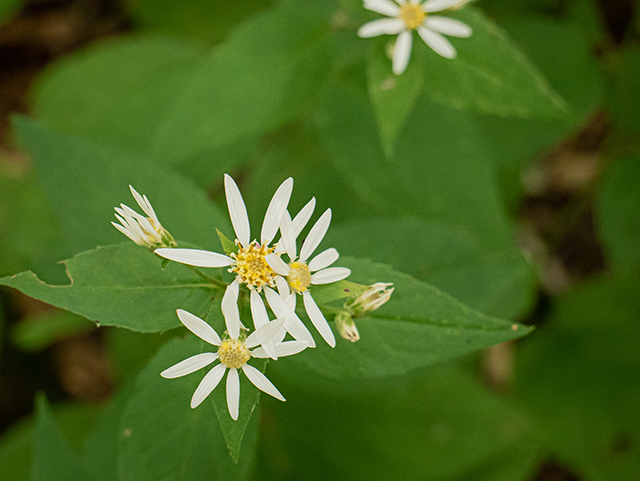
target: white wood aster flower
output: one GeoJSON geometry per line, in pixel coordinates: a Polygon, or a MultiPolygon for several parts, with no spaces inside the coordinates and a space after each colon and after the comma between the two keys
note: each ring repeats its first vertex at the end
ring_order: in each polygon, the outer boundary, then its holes
{"type": "MultiPolygon", "coordinates": [[[[279,319],[268,321],[244,339],[241,335],[241,324],[237,304],[238,284],[234,283],[228,286],[222,301],[222,310],[227,328],[228,338],[222,339],[210,325],[200,318],[184,310],[177,310],[178,316],[183,325],[202,340],[218,348],[217,352],[207,352],[194,355],[163,371],[160,376],[169,379],[181,377],[192,373],[215,362],[220,361],[204,377],[193,394],[190,405],[194,408],[201,404],[218,385],[228,370],[226,385],[227,404],[231,418],[238,420],[240,392],[239,369],[260,390],[282,401],[286,400],[275,386],[270,382],[262,372],[247,363],[251,357],[258,358],[271,357],[264,348],[258,346],[274,340],[282,329],[285,320],[279,319]]],[[[289,356],[300,352],[307,347],[307,343],[302,341],[286,341],[275,344],[274,349],[278,356],[289,356]]]]}
{"type": "Polygon", "coordinates": [[[315,327],[324,339],[331,347],[335,347],[335,337],[327,321],[311,295],[309,287],[313,285],[329,284],[344,279],[349,276],[351,272],[348,268],[340,267],[330,267],[339,257],[338,251],[334,248],[329,248],[317,255],[310,261],[308,260],[325,236],[331,221],[331,209],[327,209],[314,225],[302,245],[299,258],[297,255],[296,240],[302,228],[298,229],[286,211],[281,224],[282,241],[285,251],[290,259],[288,265],[276,254],[270,254],[266,256],[266,260],[269,264],[281,277],[276,279],[280,294],[291,303],[295,310],[295,293],[302,295],[306,312],[315,327]],[[294,295],[290,296],[290,288],[294,295]]]}
{"type": "MultiPolygon", "coordinates": [[[[247,286],[251,291],[252,302],[264,309],[264,303],[259,293],[263,291],[270,307],[277,317],[285,319],[285,328],[295,339],[306,341],[310,347],[316,347],[312,336],[304,324],[295,313],[278,295],[272,288],[276,287],[276,279],[278,275],[265,260],[266,256],[275,252],[276,246],[270,246],[278,230],[290,199],[293,187],[293,178],[288,178],[278,188],[272,198],[266,212],[262,227],[260,241],[251,240],[249,221],[244,201],[236,183],[229,175],[225,174],[224,182],[226,198],[231,221],[236,235],[237,252],[228,256],[224,254],[202,250],[177,248],[169,249],[158,249],[154,252],[164,258],[192,266],[213,268],[220,267],[229,267],[229,271],[236,274],[236,281],[247,286]]],[[[255,324],[257,330],[261,325],[255,324]]],[[[254,317],[254,323],[259,318],[254,317]]]]}
{"type": "Polygon", "coordinates": [[[393,51],[392,60],[392,69],[394,74],[401,75],[407,68],[411,54],[413,37],[412,32],[415,30],[425,43],[435,52],[443,57],[451,59],[455,58],[457,53],[454,47],[443,35],[458,37],[471,37],[472,29],[464,23],[451,18],[431,14],[456,7],[467,2],[459,0],[428,0],[422,3],[418,0],[363,0],[366,9],[385,15],[390,18],[381,19],[366,23],[358,31],[358,36],[365,38],[373,37],[385,34],[390,35],[398,35],[393,51]]]}
{"type": "Polygon", "coordinates": [[[152,206],[146,196],[140,194],[129,184],[130,191],[139,206],[148,217],[141,215],[126,205],[122,204],[115,208],[116,213],[115,216],[121,224],[112,222],[113,226],[137,244],[147,248],[153,250],[159,247],[174,247],[177,245],[171,235],[162,225],[158,219],[152,206]]]}

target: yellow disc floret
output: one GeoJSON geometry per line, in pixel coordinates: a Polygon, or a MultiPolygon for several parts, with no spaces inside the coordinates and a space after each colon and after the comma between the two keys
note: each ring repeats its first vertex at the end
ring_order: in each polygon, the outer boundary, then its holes
{"type": "Polygon", "coordinates": [[[427,14],[424,12],[419,4],[407,3],[400,6],[400,18],[405,24],[408,29],[413,30],[417,29],[423,22],[427,14]]]}
{"type": "Polygon", "coordinates": [[[242,341],[232,339],[228,339],[223,341],[219,348],[218,353],[220,362],[228,367],[237,369],[243,366],[251,357],[249,350],[245,346],[244,342],[242,341]]]}
{"type": "Polygon", "coordinates": [[[265,262],[265,256],[274,252],[274,247],[269,248],[263,245],[259,245],[255,240],[247,246],[244,247],[237,243],[239,248],[237,253],[232,253],[230,256],[236,260],[236,264],[228,270],[239,277],[240,282],[245,284],[250,288],[256,288],[259,292],[265,284],[273,287],[275,283],[276,272],[265,262]]]}
{"type": "Polygon", "coordinates": [[[308,286],[311,284],[311,273],[308,266],[302,262],[293,262],[290,266],[290,275],[286,277],[288,282],[293,291],[300,293],[306,291],[308,286]]]}

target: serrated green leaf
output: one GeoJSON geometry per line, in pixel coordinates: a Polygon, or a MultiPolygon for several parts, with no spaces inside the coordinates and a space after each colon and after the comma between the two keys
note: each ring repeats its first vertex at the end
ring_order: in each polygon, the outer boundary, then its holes
{"type": "Polygon", "coordinates": [[[143,248],[130,243],[102,247],[79,254],[65,262],[70,283],[66,285],[50,285],[40,280],[33,272],[29,271],[0,279],[0,284],[16,288],[28,295],[83,316],[100,324],[122,327],[141,332],[156,332],[168,330],[181,325],[174,312],[179,307],[201,315],[207,312],[210,301],[217,294],[213,284],[199,276],[185,266],[173,263],[162,271],[160,259],[143,248]]]}
{"type": "Polygon", "coordinates": [[[193,74],[157,133],[154,146],[154,158],[182,159],[215,147],[220,147],[254,134],[268,131],[299,115],[315,97],[331,68],[335,38],[327,35],[327,21],[334,10],[329,5],[316,3],[303,5],[298,2],[282,2],[272,8],[257,14],[239,26],[224,43],[214,49],[193,74]]]}
{"type": "Polygon", "coordinates": [[[473,28],[473,35],[469,38],[451,40],[459,54],[452,60],[441,57],[427,47],[416,37],[414,47],[421,61],[425,87],[424,91],[431,99],[458,109],[474,110],[497,115],[525,118],[544,117],[553,117],[567,114],[567,108],[565,102],[549,85],[532,64],[521,52],[517,50],[498,27],[478,10],[468,6],[451,15],[473,28]]]}
{"type": "MultiPolygon", "coordinates": [[[[219,425],[212,400],[207,399],[196,409],[190,409],[190,399],[197,385],[207,370],[176,379],[165,379],[160,376],[161,371],[182,360],[206,349],[205,344],[190,333],[185,340],[173,339],[162,347],[138,377],[135,392],[128,402],[121,420],[118,454],[120,479],[140,481],[161,479],[170,480],[184,480],[218,478],[234,480],[246,479],[250,473],[257,437],[257,415],[251,415],[240,454],[241,462],[237,465],[233,463],[219,425]]],[[[224,379],[215,390],[224,392],[224,379]]]]}
{"type": "Polygon", "coordinates": [[[95,328],[95,325],[83,317],[68,312],[55,310],[55,311],[40,313],[23,320],[15,325],[11,334],[11,338],[14,344],[20,349],[31,352],[38,352],[48,347],[63,338],[87,332],[95,328]]]}
{"type": "Polygon", "coordinates": [[[37,398],[37,417],[35,435],[35,441],[32,472],[30,477],[30,481],[67,481],[71,479],[78,479],[89,480],[93,479],[79,458],[73,451],[67,441],[60,432],[51,413],[45,397],[42,395],[37,398]]]}
{"type": "Polygon", "coordinates": [[[423,78],[417,68],[410,67],[403,75],[397,76],[392,73],[390,63],[386,57],[380,42],[373,42],[367,56],[367,74],[368,90],[374,110],[382,144],[385,150],[389,154],[393,152],[393,145],[398,134],[414,106],[417,96],[421,93],[423,85],[423,78]]]}
{"type": "Polygon", "coordinates": [[[184,40],[154,35],[137,35],[114,38],[74,53],[51,65],[38,80],[35,92],[35,112],[42,122],[60,132],[82,136],[102,144],[140,155],[148,154],[152,140],[171,105],[170,100],[178,95],[188,77],[198,64],[204,54],[204,46],[184,40]]]}
{"type": "Polygon", "coordinates": [[[403,374],[415,368],[444,362],[475,350],[524,336],[530,332],[531,328],[515,323],[486,316],[469,308],[430,285],[393,270],[387,266],[353,258],[341,257],[341,264],[351,268],[353,281],[368,285],[378,282],[393,282],[395,290],[389,301],[379,309],[355,321],[361,337],[355,344],[339,338],[334,350],[322,343],[316,349],[309,349],[287,360],[287,365],[295,365],[300,374],[308,370],[326,377],[337,379],[376,378],[403,374]]]}
{"type": "Polygon", "coordinates": [[[125,237],[109,223],[115,220],[113,208],[123,203],[140,211],[127,186],[132,185],[139,193],[148,196],[160,221],[179,243],[186,241],[206,248],[215,244],[215,227],[226,229],[229,224],[228,216],[224,215],[207,200],[205,193],[183,177],[139,158],[83,140],[60,134],[27,119],[16,119],[15,125],[20,138],[34,157],[40,178],[54,211],[62,226],[67,242],[67,256],[101,245],[124,241],[125,237]]]}

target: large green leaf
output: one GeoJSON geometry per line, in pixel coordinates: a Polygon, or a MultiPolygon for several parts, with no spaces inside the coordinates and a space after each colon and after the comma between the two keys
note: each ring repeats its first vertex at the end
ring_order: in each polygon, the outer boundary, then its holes
{"type": "Polygon", "coordinates": [[[100,143],[137,154],[147,154],[154,137],[174,98],[179,94],[187,78],[198,64],[204,53],[204,47],[182,40],[150,35],[117,38],[75,53],[52,65],[38,81],[35,93],[35,112],[43,123],[61,132],[87,137],[100,143]]]}
{"type": "Polygon", "coordinates": [[[376,130],[373,112],[364,95],[340,85],[331,90],[324,99],[318,117],[318,123],[323,142],[335,167],[372,213],[380,215],[411,215],[446,221],[470,233],[479,244],[492,250],[513,247],[513,239],[498,196],[493,172],[479,136],[465,114],[428,101],[423,97],[419,98],[412,113],[398,137],[394,156],[389,158],[383,154],[376,130]]]}
{"type": "Polygon", "coordinates": [[[566,465],[582,479],[590,481],[634,480],[640,470],[640,419],[637,415],[637,407],[640,402],[640,358],[637,347],[640,340],[640,282],[621,279],[596,279],[577,287],[558,301],[547,324],[535,335],[523,342],[517,356],[514,394],[540,426],[540,438],[546,449],[558,462],[566,465]]]}
{"type": "Polygon", "coordinates": [[[334,350],[321,342],[316,349],[308,349],[283,363],[298,376],[309,376],[308,370],[318,375],[336,379],[375,378],[403,374],[418,367],[444,362],[472,351],[526,335],[531,329],[522,325],[486,316],[471,309],[430,285],[393,270],[387,266],[364,260],[342,257],[340,263],[352,269],[351,280],[368,285],[378,282],[393,282],[395,290],[390,300],[379,309],[355,321],[360,333],[360,341],[351,344],[340,337],[334,350]]]}
{"type": "Polygon", "coordinates": [[[389,264],[396,269],[432,284],[465,304],[486,314],[502,317],[513,317],[520,314],[530,299],[533,281],[531,268],[520,253],[515,248],[485,252],[474,241],[467,231],[446,222],[425,220],[416,218],[377,218],[345,222],[331,227],[324,241],[326,245],[335,246],[342,255],[355,256],[389,264]]]}
{"type": "Polygon", "coordinates": [[[153,332],[164,331],[181,325],[174,311],[180,307],[201,316],[207,312],[212,298],[216,292],[212,283],[197,275],[185,266],[172,263],[162,270],[161,259],[142,248],[131,243],[102,247],[79,254],[65,262],[70,283],[66,285],[50,285],[39,279],[33,272],[29,271],[0,279],[0,284],[16,288],[28,295],[83,316],[100,324],[124,327],[141,332],[153,332]]]}
{"type": "Polygon", "coordinates": [[[613,268],[622,273],[640,273],[640,211],[638,207],[640,203],[640,156],[616,163],[604,178],[600,192],[597,212],[598,226],[599,233],[613,268]]]}
{"type": "MultiPolygon", "coordinates": [[[[239,421],[246,417],[249,422],[240,454],[240,463],[234,465],[220,428],[213,403],[209,398],[196,409],[190,409],[190,399],[197,385],[206,371],[176,379],[163,379],[159,373],[174,364],[203,350],[204,343],[190,334],[185,340],[174,339],[161,348],[138,377],[135,392],[128,402],[120,422],[118,454],[119,460],[119,474],[121,480],[183,480],[220,478],[238,480],[247,478],[251,470],[253,453],[257,439],[257,415],[251,416],[242,408],[239,421]]],[[[224,393],[224,379],[216,389],[224,393]]]]}
{"type": "Polygon", "coordinates": [[[72,479],[78,479],[89,480],[93,479],[82,462],[59,430],[44,396],[40,396],[37,401],[37,415],[33,461],[33,465],[30,478],[31,481],[66,481],[72,479]]]}
{"type": "Polygon", "coordinates": [[[180,159],[239,140],[253,134],[271,130],[299,114],[314,98],[331,68],[335,38],[327,35],[327,21],[333,10],[330,5],[316,3],[282,2],[275,7],[255,15],[238,27],[226,41],[212,51],[188,81],[182,93],[163,122],[154,142],[154,154],[155,158],[180,159]]]}
{"type": "Polygon", "coordinates": [[[442,481],[466,480],[507,481],[523,481],[532,479],[532,462],[536,449],[531,423],[502,399],[493,394],[455,366],[443,366],[429,370],[423,369],[413,375],[391,378],[375,382],[350,382],[330,391],[318,390],[315,384],[295,385],[278,368],[288,360],[274,362],[273,377],[289,394],[287,404],[265,403],[263,411],[276,429],[265,429],[260,447],[264,465],[259,479],[303,479],[311,481],[330,479],[366,480],[373,481],[394,479],[442,481]],[[500,472],[506,470],[511,477],[499,477],[500,472]],[[279,461],[285,455],[288,463],[279,461]]]}
{"type": "Polygon", "coordinates": [[[423,44],[416,35],[414,48],[421,61],[425,87],[423,91],[434,100],[459,109],[472,110],[504,116],[513,116],[523,118],[563,116],[566,108],[564,101],[555,93],[529,60],[519,51],[512,44],[501,30],[478,10],[472,7],[467,7],[452,15],[472,27],[473,35],[467,39],[451,39],[458,52],[457,58],[453,60],[442,58],[423,44]]]}
{"type": "Polygon", "coordinates": [[[111,225],[110,221],[115,221],[113,208],[123,202],[141,212],[130,193],[127,185],[132,184],[141,194],[147,195],[164,227],[169,230],[179,243],[185,241],[205,247],[218,248],[216,227],[228,231],[228,218],[206,199],[206,194],[181,176],[134,156],[89,142],[54,132],[32,121],[19,118],[15,123],[20,138],[34,158],[40,177],[55,215],[61,223],[67,242],[67,256],[102,245],[121,241],[126,238],[111,225]]]}

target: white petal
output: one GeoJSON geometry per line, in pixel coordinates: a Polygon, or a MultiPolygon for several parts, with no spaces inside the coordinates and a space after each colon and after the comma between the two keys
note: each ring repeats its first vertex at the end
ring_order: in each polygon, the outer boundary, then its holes
{"type": "Polygon", "coordinates": [[[456,50],[447,39],[438,33],[431,31],[424,27],[418,27],[418,33],[425,43],[436,53],[446,58],[452,59],[456,57],[456,50]]]}
{"type": "Polygon", "coordinates": [[[240,388],[238,372],[236,368],[230,368],[228,373],[226,387],[227,403],[230,415],[231,415],[232,419],[237,420],[239,413],[239,406],[240,388]]]}
{"type": "MultiPolygon", "coordinates": [[[[399,7],[391,1],[387,0],[364,0],[364,8],[385,15],[394,17],[398,15],[400,11],[399,7]]],[[[398,3],[403,3],[399,1],[398,3]]]]}
{"type": "Polygon", "coordinates": [[[275,280],[279,295],[284,299],[285,299],[289,296],[290,292],[289,286],[287,282],[283,277],[279,276],[277,276],[275,280]]]}
{"type": "Polygon", "coordinates": [[[255,329],[267,324],[269,321],[268,315],[265,307],[260,295],[257,291],[252,289],[250,293],[250,303],[251,311],[255,329]]]}
{"type": "Polygon", "coordinates": [[[234,180],[227,174],[225,174],[224,181],[226,198],[231,221],[238,240],[243,246],[247,246],[250,242],[250,226],[245,204],[241,194],[234,180]]]}
{"type": "Polygon", "coordinates": [[[254,367],[247,364],[244,364],[242,367],[244,373],[251,382],[260,390],[282,401],[285,401],[285,399],[282,395],[272,383],[268,380],[264,374],[254,367]]]}
{"type": "Polygon", "coordinates": [[[300,211],[295,217],[292,222],[293,226],[293,230],[294,238],[297,238],[306,225],[310,218],[315,208],[316,200],[314,196],[300,211]]]}
{"type": "Polygon", "coordinates": [[[304,341],[285,341],[287,342],[282,342],[277,345],[276,350],[279,357],[283,357],[293,355],[298,353],[302,351],[308,347],[308,344],[304,341]]]}
{"type": "Polygon", "coordinates": [[[314,285],[326,284],[342,280],[349,276],[351,272],[350,269],[342,267],[335,267],[331,268],[328,268],[317,272],[312,275],[311,283],[314,285]]]}
{"type": "Polygon", "coordinates": [[[439,16],[429,16],[424,23],[425,27],[433,31],[441,33],[446,35],[463,38],[472,36],[473,31],[467,24],[451,18],[439,16]]]}
{"type": "Polygon", "coordinates": [[[121,225],[114,222],[111,222],[114,227],[118,229],[121,233],[125,234],[128,238],[137,244],[142,241],[142,239],[131,231],[121,225]]]}
{"type": "Polygon", "coordinates": [[[221,305],[222,311],[229,335],[233,339],[238,339],[240,331],[240,322],[237,302],[238,296],[238,282],[237,279],[225,289],[221,305]]]}
{"type": "Polygon", "coordinates": [[[197,407],[216,387],[222,378],[227,368],[222,364],[218,364],[207,373],[198,386],[193,395],[191,401],[191,408],[197,407]]]}
{"type": "Polygon", "coordinates": [[[285,248],[285,252],[286,252],[290,259],[295,259],[297,255],[296,246],[296,235],[294,234],[293,223],[291,219],[288,211],[285,212],[282,218],[280,228],[282,236],[282,240],[281,241],[285,248]]]}
{"type": "Polygon", "coordinates": [[[281,259],[279,255],[272,253],[265,256],[265,260],[270,267],[278,274],[282,276],[288,276],[290,273],[290,269],[288,265],[281,259]]]}
{"type": "Polygon", "coordinates": [[[300,261],[305,263],[308,258],[319,245],[327,231],[331,221],[331,209],[327,209],[314,225],[309,233],[302,246],[300,254],[300,261]]]}
{"type": "Polygon", "coordinates": [[[283,298],[287,304],[295,313],[297,296],[293,291],[287,297],[283,297],[283,298]]]}
{"type": "Polygon", "coordinates": [[[277,318],[285,318],[285,329],[297,340],[307,341],[310,347],[315,347],[315,342],[311,334],[292,308],[278,294],[269,287],[265,287],[264,290],[269,305],[277,318]]]}
{"type": "Polygon", "coordinates": [[[211,267],[211,268],[228,266],[234,264],[235,260],[225,255],[208,251],[195,249],[175,248],[159,248],[153,252],[164,258],[184,264],[201,267],[211,267]]]}
{"type": "Polygon", "coordinates": [[[182,309],[178,309],[176,312],[180,320],[184,326],[197,336],[207,342],[218,347],[221,343],[221,339],[213,328],[205,321],[191,313],[182,309]]]}
{"type": "Polygon", "coordinates": [[[214,362],[218,357],[218,353],[201,353],[188,358],[161,372],[162,377],[169,379],[180,377],[190,374],[214,362]]]}
{"type": "Polygon", "coordinates": [[[422,10],[426,12],[436,12],[444,10],[455,6],[458,4],[462,3],[462,0],[427,0],[422,6],[422,10]]]}
{"type": "Polygon", "coordinates": [[[339,257],[338,251],[334,248],[329,248],[316,256],[308,265],[311,272],[314,272],[325,268],[329,266],[335,262],[339,257]]]}
{"type": "Polygon", "coordinates": [[[151,205],[146,196],[142,196],[130,185],[129,185],[131,193],[138,204],[148,216],[152,218],[155,222],[159,223],[158,219],[151,205]]]}
{"type": "Polygon", "coordinates": [[[306,311],[314,325],[323,338],[331,347],[335,347],[335,338],[329,325],[324,316],[313,299],[309,291],[303,291],[303,299],[306,311]]]}
{"type": "Polygon", "coordinates": [[[261,344],[263,345],[269,340],[273,339],[284,325],[285,321],[284,319],[277,319],[262,326],[249,335],[245,342],[246,348],[252,348],[261,344]]]}
{"type": "MultiPolygon", "coordinates": [[[[308,347],[308,344],[304,341],[286,341],[278,344],[276,349],[279,357],[283,357],[296,354],[302,351],[308,347]]],[[[266,352],[263,347],[259,347],[251,351],[251,356],[255,358],[268,358],[270,357],[266,352]]]]}
{"type": "Polygon", "coordinates": [[[291,195],[293,187],[293,179],[290,177],[281,184],[273,196],[267,209],[262,227],[261,236],[261,244],[266,245],[270,244],[279,228],[282,217],[287,208],[291,195]]]}
{"type": "Polygon", "coordinates": [[[412,44],[412,35],[410,31],[405,30],[398,35],[394,48],[392,62],[392,70],[395,75],[401,75],[407,68],[411,54],[412,44]]]}
{"type": "Polygon", "coordinates": [[[386,34],[391,35],[397,34],[401,32],[406,28],[404,23],[402,20],[395,18],[385,18],[376,20],[366,23],[359,28],[357,32],[357,35],[362,38],[368,38],[386,34]]]}
{"type": "MultiPolygon", "coordinates": [[[[269,320],[265,305],[259,293],[255,290],[251,290],[250,299],[250,303],[253,321],[254,321],[254,326],[256,330],[268,324],[269,320]]],[[[275,348],[275,339],[269,339],[262,343],[257,344],[264,344],[265,350],[269,353],[269,357],[277,360],[277,354],[275,348]]],[[[251,338],[253,334],[248,337],[251,338]]]]}

